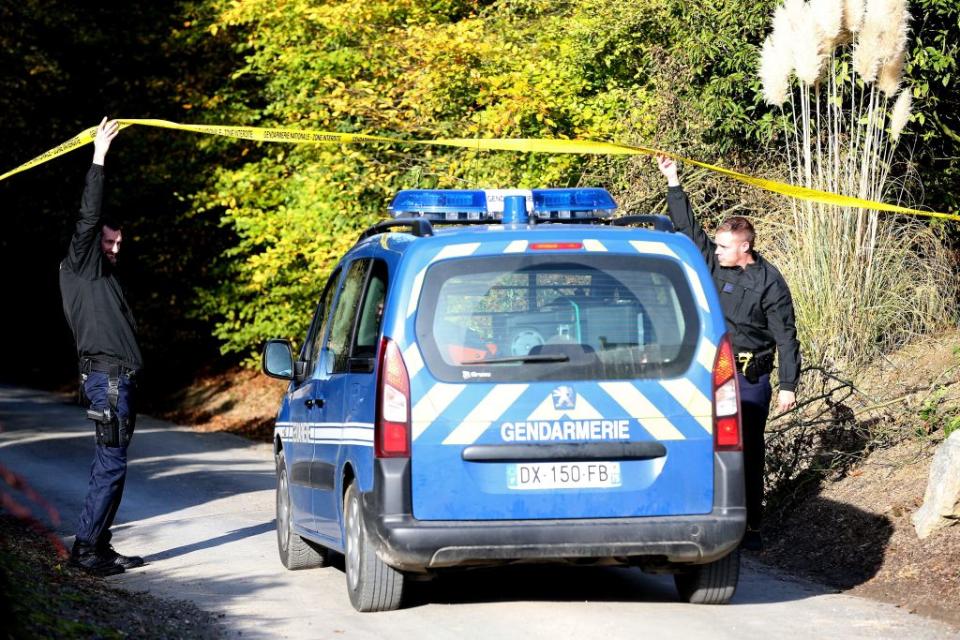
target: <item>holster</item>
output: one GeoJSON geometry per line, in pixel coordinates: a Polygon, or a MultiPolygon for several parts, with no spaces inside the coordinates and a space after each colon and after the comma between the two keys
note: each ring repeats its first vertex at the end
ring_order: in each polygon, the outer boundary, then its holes
{"type": "MultiPolygon", "coordinates": [[[[119,366],[111,366],[108,375],[108,386],[107,391],[108,407],[103,409],[87,409],[87,418],[96,423],[96,437],[98,445],[109,447],[125,447],[129,445],[135,428],[135,419],[129,419],[120,417],[117,411],[119,396],[119,380],[120,370],[119,366]]],[[[86,377],[86,373],[81,373],[81,390],[86,377]]]]}
{"type": "Polygon", "coordinates": [[[737,367],[750,384],[756,384],[761,376],[771,373],[773,369],[775,360],[773,349],[765,352],[742,352],[737,354],[737,367]]]}
{"type": "Polygon", "coordinates": [[[96,422],[96,438],[97,444],[108,447],[125,447],[129,445],[135,429],[135,420],[123,419],[115,412],[108,408],[102,410],[92,409],[87,409],[87,418],[96,422]]]}

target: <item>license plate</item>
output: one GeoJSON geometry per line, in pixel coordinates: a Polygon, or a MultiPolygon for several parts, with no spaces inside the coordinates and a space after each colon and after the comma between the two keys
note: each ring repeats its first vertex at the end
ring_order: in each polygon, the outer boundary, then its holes
{"type": "Polygon", "coordinates": [[[583,488],[613,488],[621,486],[620,464],[616,462],[572,462],[568,463],[528,463],[512,464],[507,467],[507,485],[509,489],[520,490],[583,488]]]}

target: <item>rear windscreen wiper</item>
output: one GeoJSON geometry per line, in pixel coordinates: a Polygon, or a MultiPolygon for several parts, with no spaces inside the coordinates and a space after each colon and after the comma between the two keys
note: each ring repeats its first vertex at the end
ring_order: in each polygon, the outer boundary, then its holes
{"type": "Polygon", "coordinates": [[[544,363],[565,362],[569,361],[569,356],[565,354],[527,354],[529,355],[502,357],[498,358],[482,359],[463,361],[458,364],[462,365],[469,365],[471,366],[493,364],[503,364],[523,362],[544,363]]]}

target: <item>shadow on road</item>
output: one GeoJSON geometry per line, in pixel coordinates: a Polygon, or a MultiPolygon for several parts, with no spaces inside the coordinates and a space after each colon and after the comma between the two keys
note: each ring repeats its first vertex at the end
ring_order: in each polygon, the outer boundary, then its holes
{"type": "MultiPolygon", "coordinates": [[[[263,446],[228,434],[195,432],[144,416],[139,419],[128,457],[128,472],[123,502],[118,513],[116,527],[126,522],[150,519],[227,497],[275,489],[275,475],[263,446]]],[[[0,387],[0,422],[4,427],[0,442],[0,459],[15,471],[29,472],[34,487],[60,508],[63,523],[57,529],[66,536],[72,533],[86,489],[86,482],[95,447],[92,426],[79,406],[55,401],[49,394],[0,387]]]]}
{"type": "MultiPolygon", "coordinates": [[[[410,581],[405,590],[403,608],[413,608],[434,604],[456,605],[503,602],[613,602],[680,603],[672,576],[647,574],[637,568],[531,564],[446,571],[430,581],[410,581]]],[[[741,576],[737,591],[730,606],[787,602],[801,600],[832,591],[817,584],[798,581],[785,576],[771,577],[765,567],[758,572],[758,564],[748,560],[741,562],[741,576]]],[[[344,572],[343,556],[335,553],[330,566],[344,572]]]]}
{"type": "Polygon", "coordinates": [[[555,566],[547,565],[517,565],[495,568],[482,568],[444,573],[431,582],[410,584],[409,596],[405,601],[405,606],[414,607],[429,604],[461,604],[518,601],[593,602],[671,602],[677,599],[672,580],[667,576],[652,576],[632,568],[555,566]]]}
{"type": "Polygon", "coordinates": [[[143,558],[147,561],[159,561],[202,550],[208,549],[239,540],[275,530],[276,524],[275,519],[264,523],[234,530],[219,536],[203,541],[177,547],[153,554],[143,558]]]}

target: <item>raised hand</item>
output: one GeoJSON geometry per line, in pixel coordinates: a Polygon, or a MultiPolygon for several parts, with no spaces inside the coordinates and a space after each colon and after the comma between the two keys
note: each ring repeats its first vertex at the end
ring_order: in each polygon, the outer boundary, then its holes
{"type": "Polygon", "coordinates": [[[104,165],[105,156],[109,148],[112,141],[117,135],[119,131],[119,123],[115,120],[108,120],[105,116],[98,126],[94,142],[94,155],[93,164],[104,165]]]}

